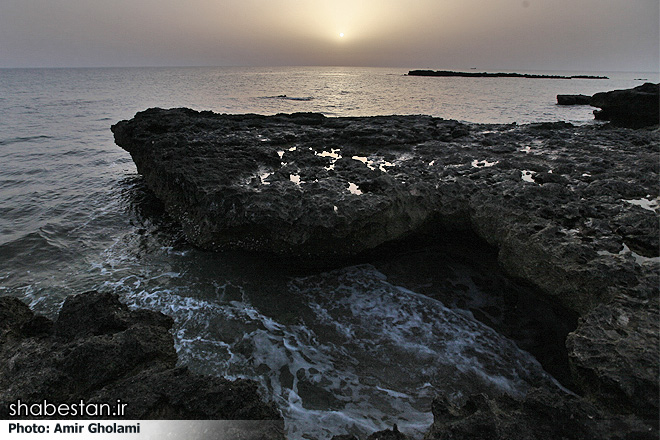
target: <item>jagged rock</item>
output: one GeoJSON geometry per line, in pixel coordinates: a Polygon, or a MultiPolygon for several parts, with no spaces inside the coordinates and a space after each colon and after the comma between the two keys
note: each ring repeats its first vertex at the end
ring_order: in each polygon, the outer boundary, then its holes
{"type": "MultiPolygon", "coordinates": [[[[255,382],[247,380],[230,381],[222,378],[192,374],[185,368],[176,367],[177,358],[172,337],[168,332],[172,324],[172,319],[158,312],[130,309],[119,301],[117,296],[109,293],[89,292],[67,298],[56,322],[34,315],[30,309],[16,298],[0,296],[0,413],[0,417],[8,419],[10,410],[9,405],[20,400],[25,403],[76,403],[83,399],[86,403],[115,403],[119,398],[126,406],[122,419],[201,419],[256,420],[269,421],[260,426],[269,438],[283,438],[283,423],[275,405],[261,401],[255,382]]],[[[77,414],[74,418],[118,418],[111,415],[102,417],[77,414]]]]}
{"type": "MultiPolygon", "coordinates": [[[[657,131],[551,123],[524,125],[472,125],[423,116],[402,116],[355,118],[329,118],[312,114],[274,115],[220,115],[183,109],[150,109],[112,127],[117,144],[129,151],[148,185],[181,223],[189,241],[208,249],[238,248],[276,254],[322,265],[345,260],[386,243],[419,234],[440,241],[469,230],[498,249],[498,262],[511,275],[536,285],[546,296],[583,316],[621,294],[642,301],[657,296],[660,232],[657,209],[660,135],[657,131]]],[[[623,365],[620,354],[612,353],[602,359],[586,358],[580,370],[601,369],[600,361],[616,369],[623,365]]],[[[657,338],[642,330],[636,345],[658,358],[657,338]]],[[[596,386],[590,392],[595,401],[609,402],[613,394],[596,386]]],[[[647,372],[630,367],[629,376],[644,382],[647,372]]],[[[622,403],[630,413],[636,414],[637,403],[629,400],[622,403]]]]}
{"type": "Polygon", "coordinates": [[[646,83],[631,89],[617,90],[594,94],[589,102],[591,106],[602,108],[594,111],[595,118],[601,120],[607,120],[620,126],[637,127],[651,126],[660,124],[660,84],[646,83]]]}
{"type": "Polygon", "coordinates": [[[434,400],[432,409],[435,421],[424,440],[470,440],[474,439],[503,440],[541,440],[554,439],[577,440],[591,439],[608,440],[633,438],[650,440],[657,438],[658,429],[633,419],[620,416],[614,416],[599,409],[578,396],[560,395],[541,388],[530,392],[523,400],[517,400],[505,395],[491,397],[483,394],[472,395],[462,401],[455,402],[441,397],[434,400]]]}
{"type": "Polygon", "coordinates": [[[579,94],[580,95],[557,95],[557,105],[590,105],[591,96],[579,94]]]}
{"type": "Polygon", "coordinates": [[[581,319],[577,330],[568,336],[567,343],[569,354],[569,361],[575,377],[592,400],[606,405],[615,411],[632,412],[657,421],[660,394],[658,380],[660,376],[660,364],[657,351],[648,349],[651,345],[660,346],[660,305],[658,296],[648,299],[632,298],[626,295],[621,295],[609,303],[600,305],[581,319]]]}

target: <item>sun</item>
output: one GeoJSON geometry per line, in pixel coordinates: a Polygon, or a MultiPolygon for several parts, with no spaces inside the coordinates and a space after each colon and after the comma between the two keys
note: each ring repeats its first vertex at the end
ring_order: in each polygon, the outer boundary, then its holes
{"type": "Polygon", "coordinates": [[[343,38],[345,34],[342,32],[340,32],[339,35],[339,37],[343,38]]]}

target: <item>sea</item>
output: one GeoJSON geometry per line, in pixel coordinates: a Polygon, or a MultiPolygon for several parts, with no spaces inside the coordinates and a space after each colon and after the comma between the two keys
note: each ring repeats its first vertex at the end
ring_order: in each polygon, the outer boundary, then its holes
{"type": "Polygon", "coordinates": [[[283,414],[289,439],[326,439],[337,434],[364,435],[393,426],[418,439],[433,421],[431,406],[434,396],[459,401],[472,392],[502,392],[518,396],[537,385],[563,387],[526,348],[524,336],[499,331],[505,297],[526,297],[528,287],[518,285],[498,271],[493,250],[465,252],[465,246],[437,245],[396,250],[352,265],[303,273],[252,254],[207,252],[191,246],[145,186],[128,153],[114,144],[110,126],[150,107],[186,107],[223,113],[259,113],[320,112],[330,117],[402,114],[421,114],[476,123],[529,123],[555,121],[594,125],[592,107],[556,105],[556,94],[586,94],[632,87],[648,81],[659,82],[658,73],[620,72],[522,72],[526,73],[607,75],[609,79],[452,78],[406,76],[407,68],[316,67],[232,68],[161,68],[0,69],[0,294],[19,298],[37,312],[53,318],[67,296],[91,290],[114,292],[131,307],[156,310],[174,317],[173,335],[180,363],[196,373],[257,380],[264,398],[274,401],[283,414]]]}

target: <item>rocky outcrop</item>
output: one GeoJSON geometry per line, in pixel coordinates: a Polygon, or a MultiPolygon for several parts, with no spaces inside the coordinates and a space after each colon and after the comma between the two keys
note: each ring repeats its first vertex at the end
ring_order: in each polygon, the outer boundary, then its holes
{"type": "MultiPolygon", "coordinates": [[[[78,414],[70,418],[79,419],[92,418],[129,419],[220,420],[255,420],[263,438],[283,438],[283,420],[273,404],[263,402],[253,381],[245,380],[230,381],[222,378],[193,374],[185,368],[176,366],[177,359],[172,337],[168,332],[172,324],[172,319],[158,312],[130,309],[110,293],[89,292],[67,298],[57,319],[53,321],[33,313],[28,307],[16,298],[0,296],[0,417],[6,419],[10,416],[10,404],[20,401],[30,404],[46,400],[51,404],[94,403],[115,403],[119,399],[125,405],[123,414],[98,416],[78,414]]],[[[34,418],[22,415],[21,419],[34,418]]]]}
{"type": "Polygon", "coordinates": [[[579,94],[577,95],[557,95],[557,105],[590,105],[591,96],[579,94]]]}
{"type": "Polygon", "coordinates": [[[507,272],[540,288],[551,299],[584,316],[569,345],[575,379],[599,410],[630,414],[645,419],[657,409],[657,386],[648,385],[660,374],[657,362],[649,364],[647,359],[658,358],[658,342],[650,322],[658,311],[657,293],[660,240],[658,208],[659,132],[603,126],[573,126],[564,122],[526,125],[472,125],[423,116],[400,116],[357,118],[327,118],[318,114],[274,115],[224,115],[181,109],[150,109],[112,127],[117,144],[129,151],[147,184],[181,223],[190,241],[206,249],[241,248],[322,264],[344,261],[386,243],[421,234],[440,241],[469,230],[498,249],[498,261],[507,272]],[[610,328],[604,316],[631,316],[643,309],[648,316],[629,319],[630,326],[610,328]],[[622,331],[634,341],[634,348],[619,350],[622,331]],[[589,347],[589,340],[608,354],[598,357],[589,347]],[[629,355],[641,363],[623,359],[629,355]],[[635,391],[646,386],[644,394],[635,391]]]}
{"type": "Polygon", "coordinates": [[[660,84],[646,83],[633,89],[617,90],[599,93],[593,95],[589,104],[602,110],[595,110],[594,115],[596,119],[610,121],[615,124],[628,127],[638,127],[651,126],[660,124],[660,84]]]}

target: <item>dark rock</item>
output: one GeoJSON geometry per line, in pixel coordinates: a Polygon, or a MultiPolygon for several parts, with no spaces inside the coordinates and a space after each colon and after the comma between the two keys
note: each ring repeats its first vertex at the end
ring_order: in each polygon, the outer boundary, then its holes
{"type": "MultiPolygon", "coordinates": [[[[55,404],[84,401],[88,403],[114,403],[119,399],[126,405],[123,419],[137,419],[272,420],[263,426],[269,438],[283,438],[282,418],[272,404],[262,402],[255,383],[247,380],[230,381],[223,378],[192,374],[186,368],[176,367],[177,358],[170,330],[172,319],[158,312],[142,310],[131,311],[112,294],[89,292],[67,298],[55,323],[34,314],[28,307],[15,298],[0,297],[0,361],[0,417],[7,419],[9,415],[9,404],[20,400],[25,403],[49,402],[55,404]]],[[[118,418],[111,415],[102,417],[77,414],[74,419],[118,418]]]]}
{"type": "MultiPolygon", "coordinates": [[[[208,249],[238,248],[282,255],[303,262],[330,266],[383,244],[422,235],[443,242],[469,230],[497,249],[500,266],[509,274],[539,288],[551,302],[557,302],[582,316],[622,295],[641,301],[657,296],[660,228],[658,211],[653,206],[658,197],[660,135],[657,131],[551,123],[528,125],[470,125],[423,116],[403,116],[356,118],[328,118],[305,115],[220,115],[183,109],[151,109],[113,126],[116,142],[130,153],[147,184],[181,223],[189,241],[208,249]]],[[[643,384],[656,371],[624,362],[622,354],[602,342],[597,345],[611,354],[581,358],[576,346],[575,373],[592,400],[612,410],[613,391],[597,384],[606,382],[629,397],[628,383],[643,384]],[[627,380],[609,379],[604,365],[616,371],[625,365],[627,380]],[[599,371],[593,379],[588,371],[599,371]]],[[[640,324],[647,330],[636,332],[636,348],[658,358],[658,344],[647,319],[640,324]]],[[[639,405],[650,397],[620,399],[618,412],[641,415],[639,405]]],[[[589,341],[607,341],[610,336],[594,334],[608,330],[590,327],[588,318],[581,327],[589,341]]],[[[110,319],[109,327],[122,320],[110,319]]]]}
{"type": "Polygon", "coordinates": [[[557,95],[557,105],[590,105],[591,96],[579,94],[580,95],[557,95]]]}
{"type": "Polygon", "coordinates": [[[505,395],[492,397],[481,394],[473,395],[462,401],[452,402],[444,398],[435,398],[432,409],[435,421],[424,439],[431,440],[470,440],[474,439],[505,440],[535,440],[558,439],[572,440],[595,439],[601,440],[630,438],[651,440],[657,438],[657,429],[631,418],[620,416],[612,416],[577,396],[561,395],[546,390],[538,389],[531,392],[522,400],[517,400],[505,395]]]}
{"type": "Polygon", "coordinates": [[[646,83],[633,89],[617,90],[594,94],[591,99],[590,105],[602,109],[594,111],[595,118],[599,120],[607,120],[619,126],[634,127],[641,127],[657,125],[660,123],[660,84],[646,83]]]}

